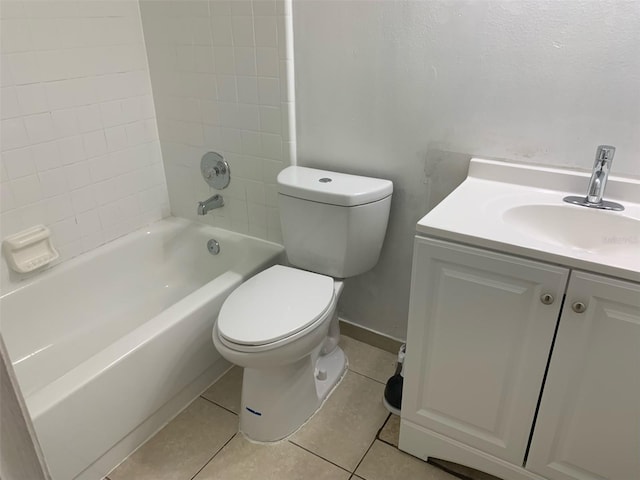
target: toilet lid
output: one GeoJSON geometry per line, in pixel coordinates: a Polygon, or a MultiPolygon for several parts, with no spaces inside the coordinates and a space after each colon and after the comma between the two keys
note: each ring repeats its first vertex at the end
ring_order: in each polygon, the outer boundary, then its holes
{"type": "Polygon", "coordinates": [[[223,304],[218,317],[218,330],[221,336],[231,342],[246,345],[262,345],[274,342],[292,335],[312,324],[330,308],[334,295],[334,283],[331,277],[292,268],[276,265],[256,275],[242,284],[230,294],[223,304]]]}

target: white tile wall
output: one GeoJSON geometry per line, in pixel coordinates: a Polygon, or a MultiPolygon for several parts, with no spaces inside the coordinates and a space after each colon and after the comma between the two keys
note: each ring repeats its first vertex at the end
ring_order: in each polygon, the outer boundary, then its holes
{"type": "Polygon", "coordinates": [[[290,137],[289,112],[293,105],[293,94],[287,90],[287,76],[293,64],[291,49],[287,49],[286,40],[287,25],[291,18],[285,0],[179,1],[141,0],[141,11],[172,213],[184,217],[275,241],[282,242],[277,208],[276,177],[280,169],[294,161],[289,153],[295,149],[290,137]],[[232,178],[229,188],[221,192],[226,205],[203,218],[196,215],[197,201],[206,199],[214,193],[200,176],[199,162],[203,154],[211,150],[221,153],[230,163],[232,178]]]}
{"type": "MultiPolygon", "coordinates": [[[[35,224],[43,223],[51,228],[54,243],[65,260],[168,214],[168,201],[138,3],[134,0],[102,1],[93,0],[3,1],[0,9],[1,27],[1,162],[0,236],[4,237],[35,224]]],[[[2,284],[10,279],[3,259],[2,264],[2,284]]]]}

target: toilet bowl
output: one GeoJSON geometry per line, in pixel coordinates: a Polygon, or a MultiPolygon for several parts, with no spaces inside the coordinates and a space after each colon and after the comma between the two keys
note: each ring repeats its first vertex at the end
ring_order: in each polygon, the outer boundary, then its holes
{"type": "Polygon", "coordinates": [[[253,440],[266,442],[277,441],[291,434],[313,414],[346,371],[347,362],[344,353],[337,345],[338,338],[329,331],[337,332],[337,302],[344,283],[330,277],[288,267],[276,265],[258,274],[236,289],[225,301],[213,331],[213,341],[216,348],[227,360],[244,368],[240,418],[240,431],[253,440]]]}
{"type": "Polygon", "coordinates": [[[244,368],[240,416],[240,430],[251,440],[267,442],[277,441],[293,433],[318,409],[345,372],[348,361],[339,346],[339,330],[337,305],[343,286],[342,279],[361,274],[373,268],[378,261],[386,230],[393,188],[391,181],[290,165],[278,174],[278,200],[283,239],[289,262],[296,268],[276,265],[256,275],[238,287],[224,302],[212,333],[214,345],[224,358],[244,368]]]}

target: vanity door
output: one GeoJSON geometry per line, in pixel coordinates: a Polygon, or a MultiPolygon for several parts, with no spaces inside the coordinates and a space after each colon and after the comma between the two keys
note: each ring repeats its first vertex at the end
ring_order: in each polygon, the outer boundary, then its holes
{"type": "MultiPolygon", "coordinates": [[[[522,467],[567,280],[568,269],[516,257],[422,237],[415,238],[402,412],[403,422],[407,421],[522,467]]],[[[423,458],[432,455],[421,441],[405,441],[401,433],[401,448],[423,458]]]]}
{"type": "Polygon", "coordinates": [[[552,480],[640,480],[640,284],[621,281],[582,272],[573,272],[571,278],[547,377],[526,468],[552,480]]]}

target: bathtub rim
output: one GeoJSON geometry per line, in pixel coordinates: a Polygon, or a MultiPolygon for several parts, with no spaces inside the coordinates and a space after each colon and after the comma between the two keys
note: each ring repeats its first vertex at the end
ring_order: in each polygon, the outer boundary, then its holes
{"type": "MultiPolygon", "coordinates": [[[[42,282],[54,275],[58,275],[89,261],[94,258],[116,249],[121,246],[149,234],[158,233],[181,227],[196,226],[202,229],[211,229],[213,234],[237,236],[264,244],[281,250],[280,254],[284,254],[284,246],[279,243],[205,223],[198,222],[188,219],[171,215],[155,221],[124,235],[111,240],[79,255],[69,259],[44,267],[26,275],[26,277],[16,281],[11,281],[6,284],[0,284],[0,305],[3,300],[34,284],[42,282]]],[[[3,255],[2,261],[7,262],[3,255]]],[[[0,319],[0,331],[1,329],[1,317],[0,319]]]]}

